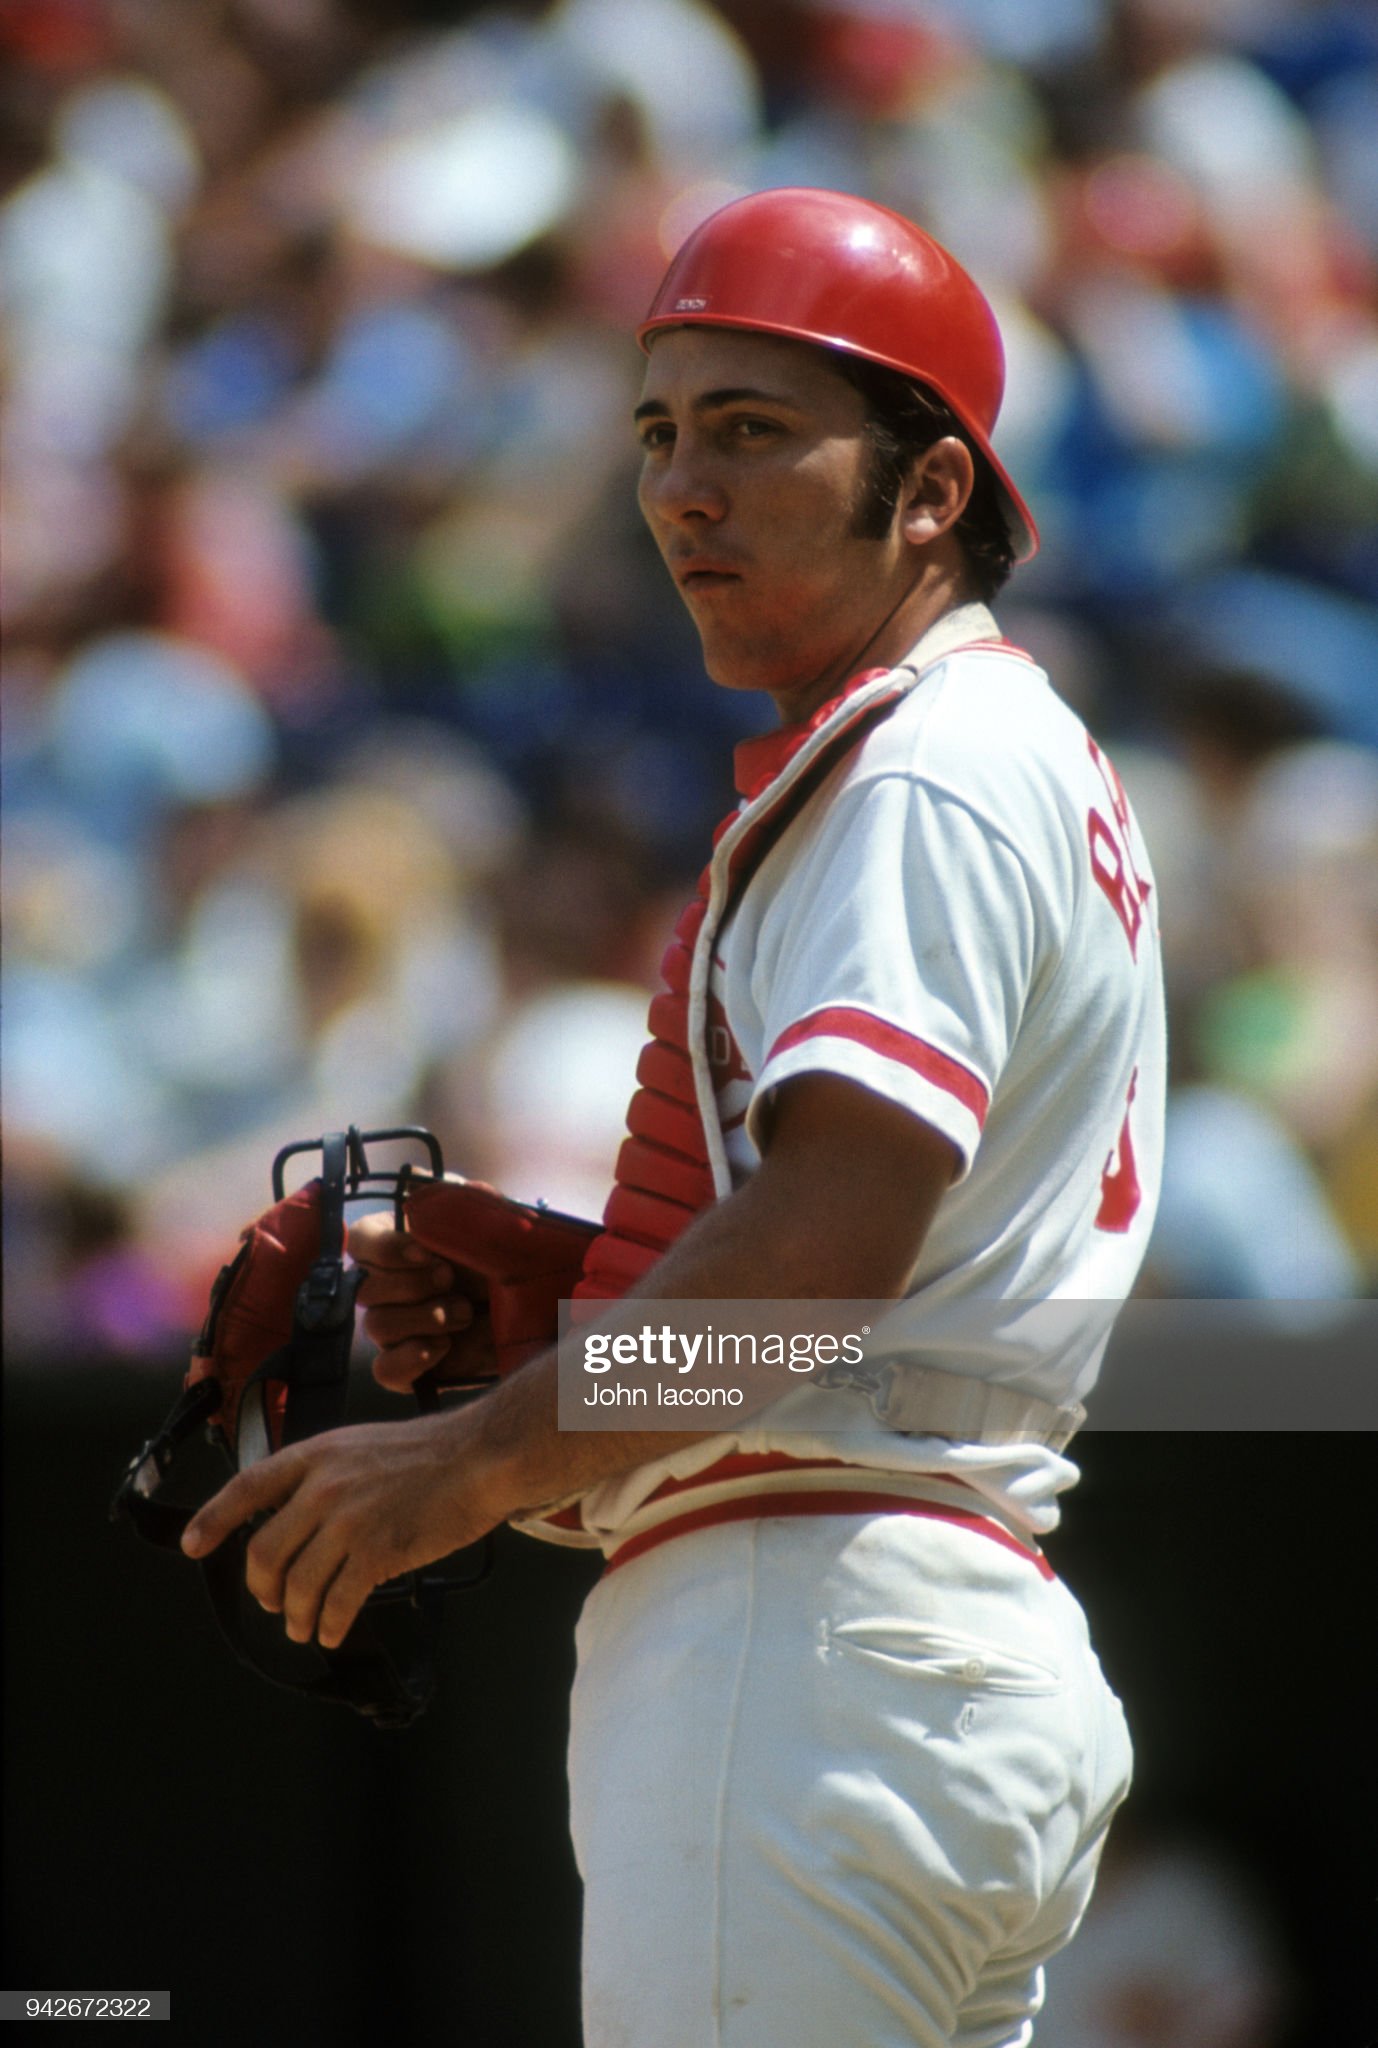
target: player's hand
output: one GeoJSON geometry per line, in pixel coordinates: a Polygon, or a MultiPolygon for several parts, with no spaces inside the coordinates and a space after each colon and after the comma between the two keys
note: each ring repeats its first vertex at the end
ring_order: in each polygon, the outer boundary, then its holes
{"type": "Polygon", "coordinates": [[[406,1233],[397,1231],[388,1215],[379,1214],[358,1219],[348,1231],[349,1254],[366,1272],[357,1297],[364,1309],[363,1331],[379,1349],[372,1370],[379,1384],[395,1392],[407,1393],[419,1377],[435,1368],[441,1382],[492,1377],[497,1370],[486,1306],[486,1284],[480,1277],[429,1252],[406,1233]]]}
{"type": "Polygon", "coordinates": [[[285,1449],[238,1474],[196,1514],[182,1537],[182,1548],[191,1557],[204,1557],[240,1526],[266,1511],[268,1517],[246,1546],[246,1584],[265,1610],[283,1613],[291,1640],[338,1647],[372,1588],[408,1570],[419,1568],[477,1540],[503,1517],[484,1503],[476,1462],[464,1457],[469,1412],[444,1412],[405,1422],[350,1426],[322,1434],[285,1449]]]}

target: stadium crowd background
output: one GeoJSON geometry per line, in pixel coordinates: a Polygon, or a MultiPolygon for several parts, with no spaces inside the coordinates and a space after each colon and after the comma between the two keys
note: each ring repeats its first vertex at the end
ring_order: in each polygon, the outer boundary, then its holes
{"type": "Polygon", "coordinates": [[[1150,1285],[1168,1294],[1329,1297],[1374,1290],[1378,1251],[1378,20],[1341,0],[967,0],[572,0],[489,9],[315,0],[19,0],[5,10],[4,338],[5,1158],[10,1341],[25,1355],[98,1351],[142,1361],[178,1346],[240,1222],[263,1206],[272,1150],[338,1124],[431,1123],[454,1167],[589,1213],[605,1193],[662,938],[730,796],[729,745],[769,716],[712,686],[633,508],[634,323],[676,241],[717,202],[760,185],[815,181],[861,190],[923,221],[976,271],[999,305],[1011,363],[999,444],[1043,522],[1043,554],[1012,583],[1000,615],[1113,747],[1155,851],[1171,976],[1175,1077],[1168,1182],[1150,1285]]]}
{"type": "MultiPolygon", "coordinates": [[[[240,1224],[266,1204],[272,1152],[345,1123],[432,1125],[453,1167],[587,1214],[602,1206],[661,947],[730,797],[730,745],[768,712],[705,684],[694,638],[634,512],[634,324],[675,244],[711,208],[742,190],[796,181],[858,189],[924,222],[974,270],[998,305],[1011,365],[999,446],[1040,517],[1045,543],[998,610],[1113,750],[1154,849],[1170,975],[1174,1072],[1167,1181],[1147,1289],[1288,1303],[1378,1293],[1378,20],[1360,0],[517,0],[497,9],[386,0],[11,0],[0,15],[3,198],[4,1041],[6,1336],[16,1366],[85,1360],[168,1376],[240,1224]]],[[[1271,2042],[1284,1991],[1239,1875],[1170,1845],[1125,1862],[1081,1967],[1120,1983],[1136,1938],[1175,1956],[1171,2007],[1104,2040],[1271,2042]]]]}

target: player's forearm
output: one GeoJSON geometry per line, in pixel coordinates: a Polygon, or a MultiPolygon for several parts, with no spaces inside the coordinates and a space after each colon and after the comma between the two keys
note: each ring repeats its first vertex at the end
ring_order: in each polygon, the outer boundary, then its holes
{"type": "MultiPolygon", "coordinates": [[[[757,1179],[698,1217],[683,1237],[647,1272],[627,1300],[812,1300],[898,1293],[895,1278],[817,1241],[777,1192],[757,1179]]],[[[523,1368],[467,1413],[472,1434],[469,1448],[502,1519],[546,1505],[667,1455],[717,1431],[561,1431],[558,1427],[558,1365],[553,1352],[523,1368]]],[[[746,1407],[735,1412],[740,1420],[779,1392],[778,1384],[763,1380],[756,1389],[745,1388],[746,1407]]]]}
{"type": "MultiPolygon", "coordinates": [[[[555,1352],[528,1363],[465,1413],[464,1455],[498,1520],[545,1506],[695,1442],[710,1431],[561,1431],[558,1426],[558,1370],[555,1352]]],[[[705,1214],[642,1280],[633,1299],[727,1298],[761,1293],[762,1264],[752,1260],[761,1250],[739,1194],[705,1214]]]]}
{"type": "MultiPolygon", "coordinates": [[[[695,1442],[712,1431],[561,1431],[558,1426],[558,1369],[553,1351],[523,1367],[465,1413],[464,1457],[476,1471],[498,1520],[542,1507],[695,1442]]],[[[739,1193],[706,1213],[645,1276],[629,1300],[716,1299],[770,1294],[760,1283],[764,1272],[784,1274],[751,1226],[751,1207],[739,1193]]]]}
{"type": "MultiPolygon", "coordinates": [[[[811,1076],[782,1090],[769,1150],[761,1168],[737,1191],[701,1214],[641,1280],[630,1301],[801,1300],[891,1300],[903,1294],[933,1215],[952,1177],[957,1154],[948,1141],[907,1113],[835,1077],[811,1076]]],[[[676,1450],[717,1431],[621,1432],[558,1430],[556,1358],[552,1354],[517,1372],[469,1412],[475,1470],[496,1506],[495,1520],[548,1504],[676,1450]]],[[[734,1415],[740,1421],[780,1392],[765,1375],[734,1415]]]]}

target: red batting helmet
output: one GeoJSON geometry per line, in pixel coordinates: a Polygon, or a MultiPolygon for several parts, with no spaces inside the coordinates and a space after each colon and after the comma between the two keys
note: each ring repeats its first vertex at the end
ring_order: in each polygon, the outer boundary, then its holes
{"type": "Polygon", "coordinates": [[[647,349],[649,336],[663,327],[691,324],[735,327],[797,339],[869,359],[918,380],[945,401],[970,433],[995,475],[1017,559],[1028,559],[1038,548],[1037,530],[1027,508],[991,447],[990,438],[1004,390],[1004,353],[994,313],[976,284],[948,252],[925,232],[889,209],[853,195],[812,188],[781,188],[744,197],[720,209],[689,236],[672,261],[636,339],[647,349]]]}

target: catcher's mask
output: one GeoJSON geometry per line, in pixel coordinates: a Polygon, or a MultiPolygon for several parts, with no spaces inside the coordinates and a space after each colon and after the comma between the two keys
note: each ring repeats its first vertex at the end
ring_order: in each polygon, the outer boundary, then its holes
{"type": "MultiPolygon", "coordinates": [[[[443,1173],[439,1144],[430,1133],[415,1127],[361,1132],[354,1128],[286,1146],[272,1164],[274,1205],[243,1233],[238,1255],[219,1273],[182,1393],[160,1429],[131,1459],[112,1502],[111,1518],[128,1517],[142,1537],[174,1550],[195,1509],[162,1498],[163,1482],[181,1446],[202,1424],[236,1472],[287,1445],[343,1423],[356,1296],[363,1273],[344,1264],[346,1204],[391,1190],[399,1210],[412,1167],[377,1172],[368,1165],[367,1144],[414,1138],[426,1147],[435,1179],[443,1173]],[[284,1193],[285,1161],[297,1154],[320,1152],[321,1176],[289,1196],[284,1193]]],[[[485,1539],[472,1571],[412,1571],[373,1590],[344,1641],[333,1651],[289,1640],[280,1616],[265,1612],[246,1589],[244,1557],[254,1524],[240,1529],[200,1563],[216,1617],[235,1654],[269,1680],[319,1698],[347,1703],[380,1727],[406,1727],[427,1706],[434,1687],[434,1643],[442,1594],[478,1583],[489,1567],[491,1539],[485,1539]]],[[[438,1392],[427,1376],[413,1388],[423,1412],[438,1405],[438,1392]]]]}

